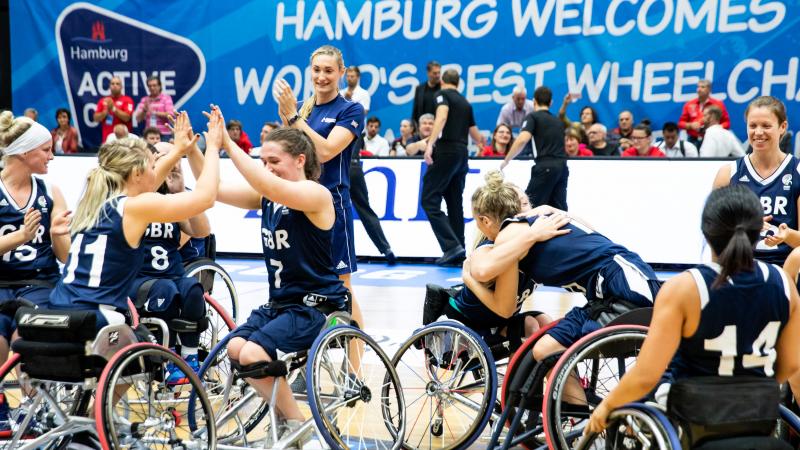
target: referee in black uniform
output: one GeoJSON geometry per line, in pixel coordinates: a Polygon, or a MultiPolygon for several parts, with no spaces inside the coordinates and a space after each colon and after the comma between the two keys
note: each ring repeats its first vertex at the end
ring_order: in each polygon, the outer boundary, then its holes
{"type": "Polygon", "coordinates": [[[382,229],[379,218],[370,206],[367,187],[365,180],[360,157],[360,151],[365,149],[363,133],[357,141],[351,157],[350,174],[350,192],[352,204],[358,215],[368,235],[376,247],[385,257],[388,265],[392,266],[396,264],[396,257],[392,250],[382,229]]]}
{"type": "Polygon", "coordinates": [[[526,190],[532,206],[547,205],[566,211],[567,207],[567,183],[569,174],[566,161],[567,157],[564,146],[564,136],[565,128],[563,122],[549,112],[552,101],[552,92],[547,86],[541,86],[534,91],[534,111],[528,115],[522,124],[521,130],[501,165],[502,170],[533,137],[535,145],[534,157],[535,163],[531,170],[531,178],[526,190]]]}
{"type": "Polygon", "coordinates": [[[464,232],[463,194],[468,167],[468,134],[483,148],[484,139],[475,124],[472,107],[464,97],[458,93],[459,75],[457,71],[450,69],[443,73],[441,89],[435,99],[436,107],[434,127],[424,154],[425,160],[429,166],[423,178],[421,203],[444,255],[435,262],[441,265],[460,264],[465,257],[464,232]],[[446,202],[448,215],[444,214],[441,209],[442,198],[446,202]]]}

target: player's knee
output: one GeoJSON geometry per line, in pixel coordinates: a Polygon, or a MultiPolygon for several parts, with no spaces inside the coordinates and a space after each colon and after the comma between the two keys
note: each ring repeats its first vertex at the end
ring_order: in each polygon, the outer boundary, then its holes
{"type": "Polygon", "coordinates": [[[244,366],[266,361],[268,362],[272,360],[264,349],[252,342],[247,342],[241,349],[238,356],[239,363],[244,366]]]}
{"type": "Polygon", "coordinates": [[[227,347],[227,354],[229,358],[235,360],[239,360],[240,351],[247,341],[240,337],[234,337],[228,342],[227,347]]]}

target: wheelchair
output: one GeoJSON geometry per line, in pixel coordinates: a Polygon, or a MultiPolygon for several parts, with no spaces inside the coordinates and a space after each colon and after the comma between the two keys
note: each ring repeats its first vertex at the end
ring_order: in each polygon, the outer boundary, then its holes
{"type": "Polygon", "coordinates": [[[12,343],[13,355],[0,369],[3,391],[13,399],[12,430],[6,440],[0,441],[0,448],[64,448],[79,435],[89,436],[104,449],[143,448],[216,449],[216,433],[211,406],[199,380],[178,355],[159,345],[148,341],[151,336],[141,327],[135,330],[128,324],[109,325],[96,332],[96,315],[94,311],[43,310],[21,307],[16,313],[19,339],[12,343]],[[167,363],[174,363],[188,374],[189,384],[180,391],[168,388],[164,382],[167,363]],[[199,392],[192,414],[200,431],[190,431],[186,419],[188,390],[193,388],[199,392]],[[15,374],[18,367],[21,371],[20,377],[15,374]]]}
{"type": "MultiPolygon", "coordinates": [[[[290,384],[302,371],[307,384],[306,392],[293,392],[295,399],[301,402],[301,409],[306,417],[311,416],[300,428],[287,435],[279,437],[276,404],[277,382],[273,386],[271,401],[265,402],[246,381],[242,371],[251,369],[239,366],[227,357],[228,336],[218,343],[202,366],[199,374],[215,413],[218,448],[232,450],[248,448],[281,449],[300,445],[304,435],[315,429],[328,447],[336,449],[373,448],[399,449],[402,444],[406,423],[405,407],[399,378],[388,357],[375,341],[358,329],[349,325],[350,315],[344,312],[333,312],[327,316],[326,325],[309,350],[283,354],[279,352],[277,360],[265,367],[259,376],[285,377],[290,384]],[[361,348],[359,368],[352,365],[350,352],[355,348],[361,348]]],[[[194,398],[194,393],[190,399],[188,422],[194,433],[200,427],[192,415],[194,398]]]]}
{"type": "Polygon", "coordinates": [[[693,449],[700,450],[733,449],[750,449],[779,450],[797,448],[785,439],[790,436],[797,437],[800,432],[800,418],[779,402],[779,389],[777,383],[771,379],[749,377],[743,378],[714,376],[682,380],[671,387],[681,387],[680,393],[674,397],[671,388],[666,413],[661,407],[640,403],[632,403],[611,412],[605,432],[584,436],[577,444],[576,449],[608,449],[655,448],[667,450],[693,449]],[[686,399],[684,403],[673,398],[686,399]]]}
{"type": "Polygon", "coordinates": [[[604,327],[583,337],[565,351],[551,355],[537,362],[530,356],[534,345],[557,321],[547,325],[526,340],[510,360],[501,392],[500,399],[502,413],[494,429],[488,447],[505,449],[518,445],[528,448],[571,448],[579,437],[593,409],[617,384],[627,369],[633,365],[646,336],[652,308],[638,308],[619,314],[614,314],[604,327]],[[570,398],[567,384],[569,379],[575,379],[583,392],[583,398],[570,398]],[[505,439],[501,441],[502,426],[507,426],[505,439]]]}
{"type": "Polygon", "coordinates": [[[205,238],[204,248],[205,252],[203,256],[184,261],[184,269],[187,277],[196,277],[202,285],[208,303],[213,304],[227,312],[227,318],[219,318],[223,320],[230,319],[229,328],[234,328],[238,322],[239,312],[238,295],[234,284],[230,276],[220,265],[215,262],[216,256],[216,242],[215,235],[211,234],[205,238]]]}

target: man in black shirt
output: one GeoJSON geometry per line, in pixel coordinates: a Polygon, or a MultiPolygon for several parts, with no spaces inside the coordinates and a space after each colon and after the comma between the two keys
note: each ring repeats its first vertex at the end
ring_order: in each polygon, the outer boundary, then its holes
{"type": "Polygon", "coordinates": [[[502,170],[533,137],[535,145],[534,159],[535,163],[531,170],[531,178],[525,190],[533,207],[545,204],[567,211],[566,188],[567,190],[568,171],[564,146],[564,125],[561,120],[551,114],[549,110],[552,102],[552,92],[547,86],[540,86],[534,93],[534,111],[526,117],[519,135],[516,139],[501,165],[502,170]]]}
{"type": "Polygon", "coordinates": [[[442,75],[442,88],[435,97],[436,109],[434,126],[423,157],[429,166],[424,176],[421,197],[421,205],[427,215],[434,233],[444,255],[435,262],[440,265],[459,264],[465,259],[464,234],[463,194],[468,167],[468,134],[483,147],[486,141],[476,126],[471,105],[457,90],[459,82],[459,73],[451,68],[442,75]],[[441,209],[442,198],[446,203],[448,214],[444,214],[441,209]]]}
{"type": "Polygon", "coordinates": [[[418,85],[415,91],[412,113],[412,117],[416,125],[419,126],[419,117],[426,113],[435,114],[436,106],[434,100],[436,95],[441,88],[441,65],[436,61],[430,61],[427,65],[427,81],[418,85]]]}

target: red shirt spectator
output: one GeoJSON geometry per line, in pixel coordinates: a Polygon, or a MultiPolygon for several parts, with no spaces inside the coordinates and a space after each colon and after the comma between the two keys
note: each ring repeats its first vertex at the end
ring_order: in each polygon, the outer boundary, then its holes
{"type": "Polygon", "coordinates": [[[649,147],[649,149],[646,154],[640,154],[635,146],[632,146],[622,152],[622,157],[665,157],[664,152],[657,148],[653,146],[649,147]]]}
{"type": "Polygon", "coordinates": [[[590,157],[595,155],[591,150],[587,149],[585,145],[580,142],[580,132],[575,127],[568,127],[565,132],[565,139],[564,143],[565,151],[568,157],[590,157]]]}
{"type": "Polygon", "coordinates": [[[494,146],[490,145],[486,145],[479,155],[481,157],[497,157],[504,156],[507,154],[503,152],[502,153],[495,150],[494,146]]]}
{"type": "Polygon", "coordinates": [[[226,126],[228,133],[230,137],[245,153],[249,154],[253,146],[248,136],[242,128],[242,123],[236,119],[232,119],[228,121],[226,126]]]}
{"type": "Polygon", "coordinates": [[[703,126],[703,112],[706,106],[713,105],[719,107],[722,112],[722,117],[720,124],[726,129],[730,129],[730,121],[728,113],[722,101],[710,97],[711,83],[707,80],[701,80],[697,86],[698,97],[685,103],[678,123],[678,127],[686,130],[688,135],[696,141],[703,134],[699,133],[703,126]]]}
{"type": "Polygon", "coordinates": [[[96,111],[94,115],[95,122],[102,123],[102,138],[101,142],[105,142],[108,135],[112,134],[115,126],[119,124],[123,124],[127,127],[129,132],[132,131],[131,117],[134,109],[134,103],[131,97],[122,95],[122,83],[120,78],[115,77],[111,79],[110,88],[111,95],[103,98],[98,102],[96,111]]]}

